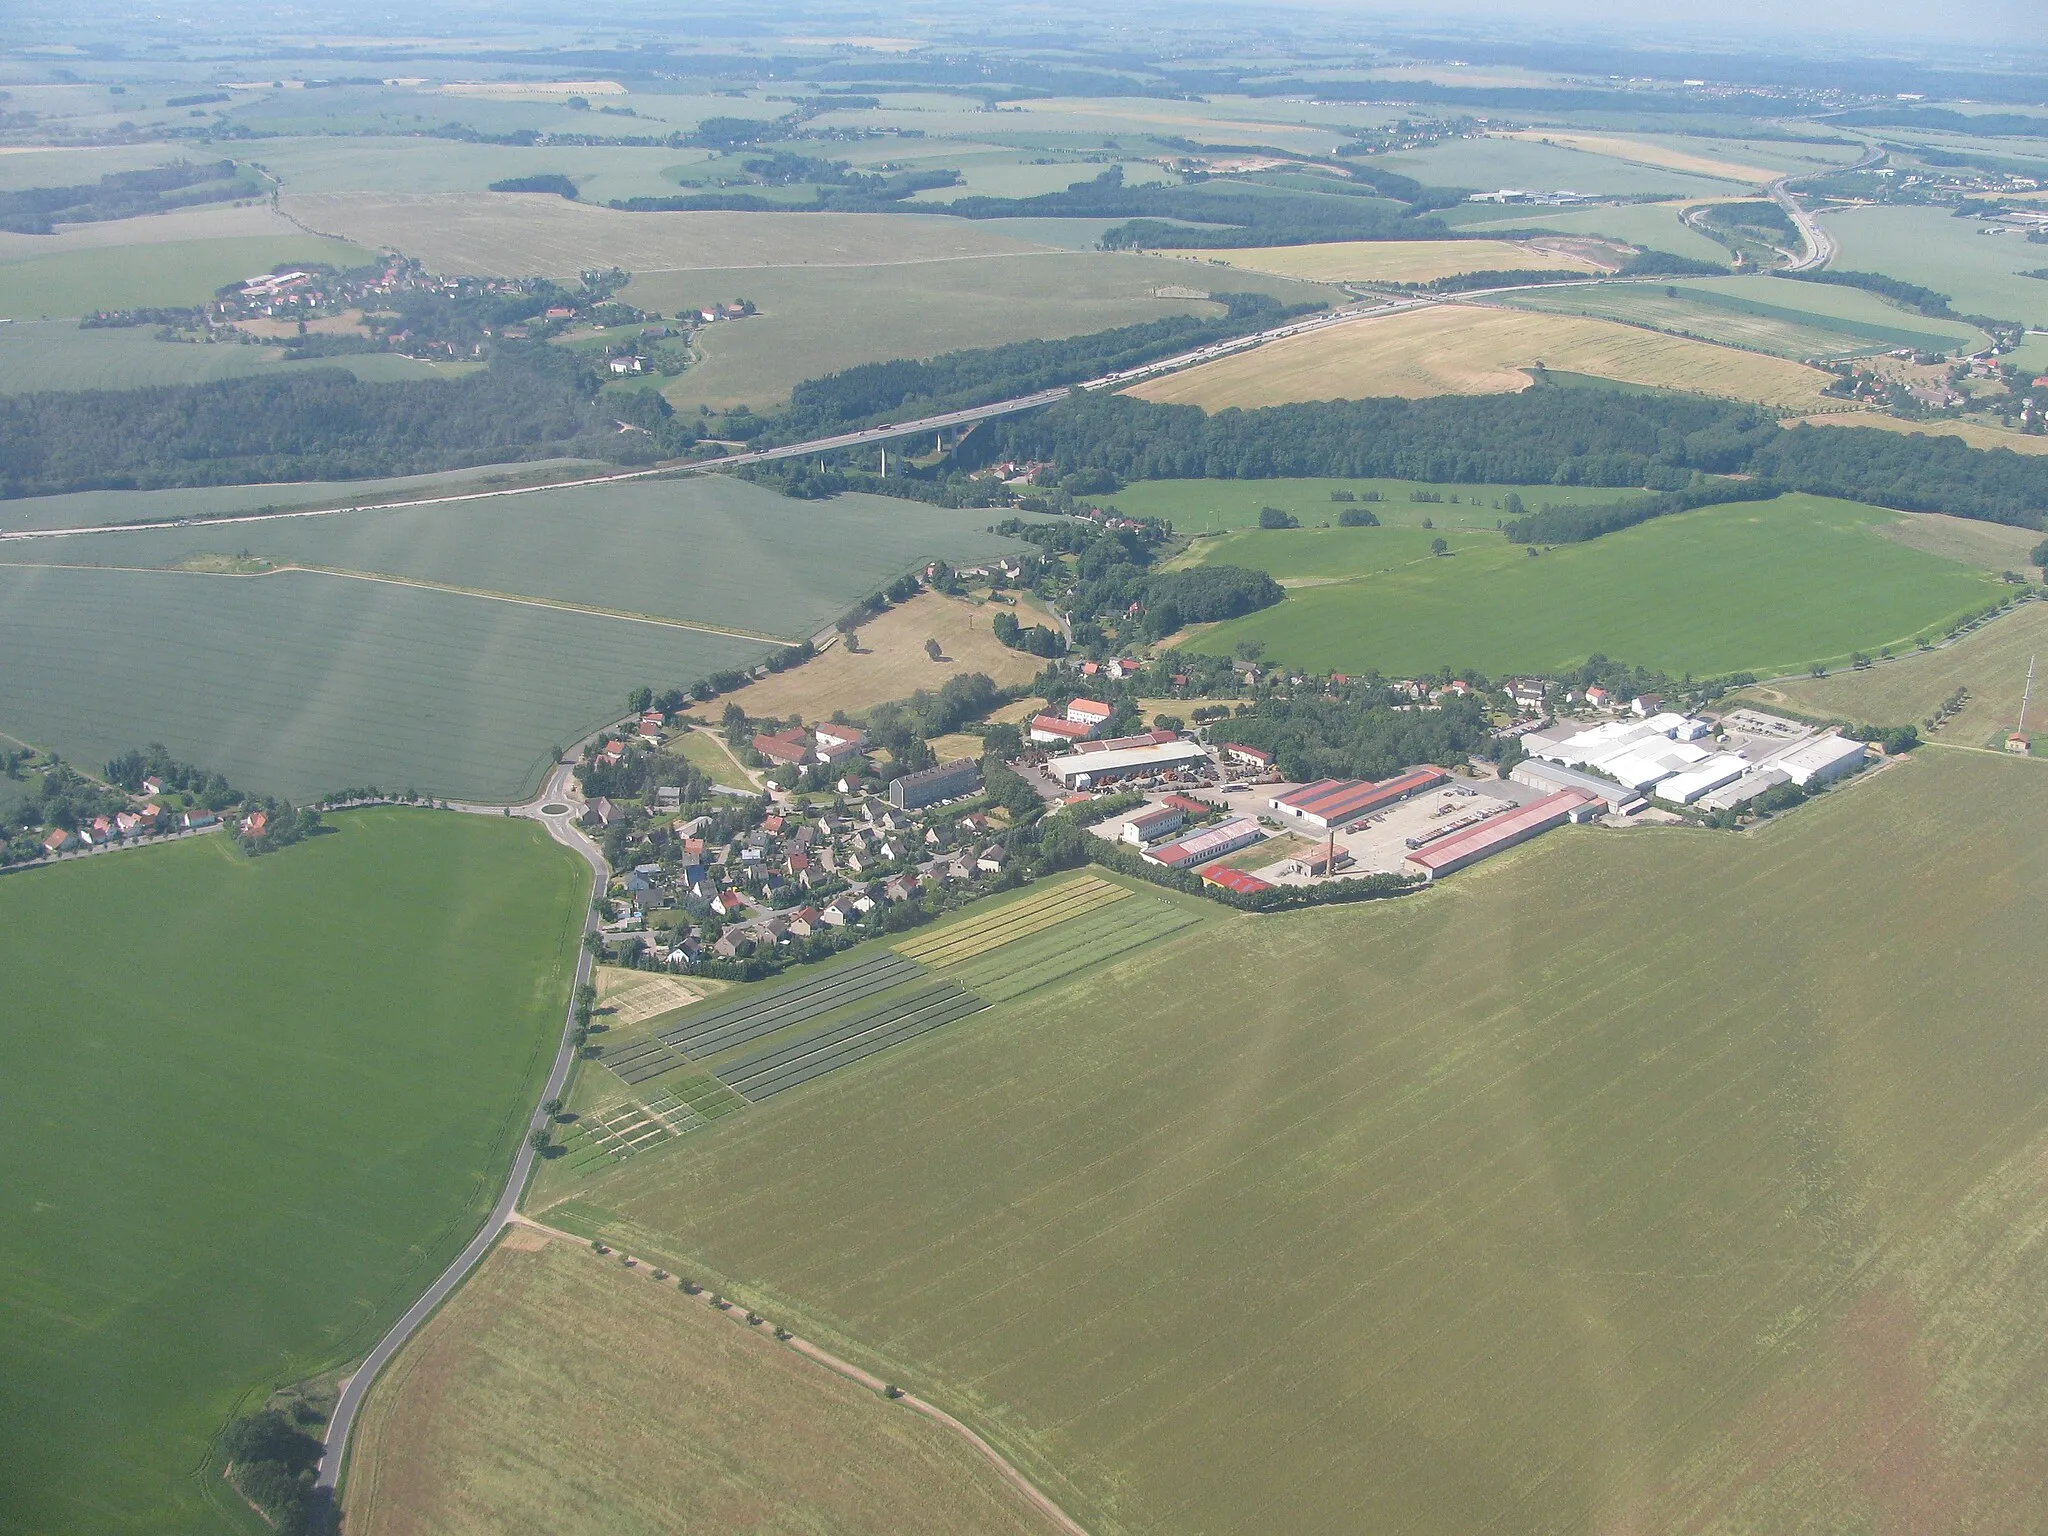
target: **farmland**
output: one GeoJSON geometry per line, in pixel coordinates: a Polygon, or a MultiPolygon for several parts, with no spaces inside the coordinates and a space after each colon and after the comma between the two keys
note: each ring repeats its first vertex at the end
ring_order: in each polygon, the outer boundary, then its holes
{"type": "Polygon", "coordinates": [[[2048,1139],[2048,1050],[2012,991],[2032,912],[2048,895],[2048,800],[2009,791],[2023,764],[1930,752],[1754,836],[1558,834],[1421,899],[1272,919],[1233,919],[985,1014],[972,1026],[612,1173],[550,1219],[590,1226],[711,1284],[965,1415],[1094,1531],[1343,1529],[1367,1509],[1376,1527],[1427,1533],[1499,1529],[1877,1527],[1922,1491],[1886,1470],[1905,1435],[1941,1483],[1944,1518],[2008,1525],[2033,1503],[2048,1450],[2033,1317],[2048,1298],[2048,1272],[2027,1239],[2043,1215],[2038,1163],[2048,1139]]]}
{"type": "Polygon", "coordinates": [[[158,569],[210,556],[243,553],[276,564],[365,572],[792,639],[806,638],[924,558],[966,561],[1015,550],[1014,541],[986,533],[986,516],[857,493],[822,503],[794,500],[728,476],[708,476],[547,490],[470,502],[238,525],[97,533],[12,544],[4,554],[14,561],[158,569]]]}
{"type": "Polygon", "coordinates": [[[1904,347],[1937,352],[1972,351],[1989,346],[1989,338],[1971,326],[1911,315],[1859,291],[1757,278],[1648,285],[1633,283],[1593,284],[1548,291],[1523,291],[1503,300],[1520,308],[1613,319],[1733,346],[1756,349],[1787,358],[1844,357],[1904,347]]]}
{"type": "Polygon", "coordinates": [[[1901,514],[1826,498],[1790,494],[1770,502],[1713,507],[1660,519],[1590,541],[1548,549],[1539,558],[1489,532],[1451,535],[1451,555],[1440,559],[1426,554],[1427,536],[1408,528],[1248,531],[1204,544],[1205,561],[1263,567],[1290,578],[1337,578],[1293,591],[1283,604],[1202,632],[1192,648],[1227,655],[1240,641],[1258,641],[1270,658],[1297,666],[1404,674],[1470,666],[1491,674],[1572,667],[1596,652],[1681,675],[1780,671],[1898,644],[1988,601],[2001,589],[1989,574],[1874,535],[1901,514]]]}
{"type": "Polygon", "coordinates": [[[1481,233],[1493,231],[1551,231],[1569,236],[1605,238],[1703,261],[1726,262],[1727,251],[1683,222],[1682,210],[1692,203],[1623,204],[1585,209],[1532,208],[1495,210],[1472,204],[1452,211],[1452,222],[1463,232],[1481,233]]]}
{"type": "Polygon", "coordinates": [[[629,301],[666,314],[745,296],[760,312],[739,323],[710,326],[695,335],[701,359],[663,390],[680,409],[746,403],[759,410],[781,402],[795,383],[856,364],[1029,339],[1062,337],[1181,314],[1221,312],[1188,292],[1257,290],[1294,302],[1332,297],[1331,290],[1297,281],[1126,253],[1021,249],[1018,253],[918,261],[898,257],[858,264],[694,268],[637,274],[626,292],[629,301]],[[862,324],[845,325],[845,316],[858,310],[862,324]],[[1178,297],[1160,297],[1160,290],[1181,290],[1178,297]]]}
{"type": "Polygon", "coordinates": [[[261,792],[304,798],[348,786],[413,787],[442,796],[516,800],[531,792],[548,762],[551,743],[568,744],[616,717],[628,692],[641,684],[664,686],[756,660],[763,646],[707,633],[548,607],[312,573],[236,575],[0,567],[0,648],[10,660],[0,691],[0,729],[94,765],[151,740],[261,792]],[[137,657],[172,660],[140,687],[137,657]]]}
{"type": "Polygon", "coordinates": [[[1959,746],[1999,748],[2016,725],[2030,659],[2042,657],[2026,727],[2038,739],[2048,735],[2048,605],[2031,603],[1946,647],[1878,662],[1863,671],[1840,670],[1824,678],[1792,678],[1754,690],[1754,697],[1767,707],[1778,704],[1813,716],[1887,725],[1923,722],[1960,688],[1968,691],[1961,707],[1930,739],[1959,746]]]}
{"type": "Polygon", "coordinates": [[[1309,332],[1136,386],[1130,393],[1157,402],[1196,404],[1210,410],[1323,399],[1492,393],[1527,388],[1527,370],[1540,362],[1553,369],[1659,388],[1672,388],[1790,408],[1817,408],[1828,375],[1792,362],[1593,318],[1463,304],[1446,304],[1309,332]]]}
{"type": "MultiPolygon", "coordinates": [[[[148,327],[82,330],[72,320],[21,321],[0,329],[0,391],[11,393],[64,389],[118,389],[167,384],[196,384],[308,366],[283,362],[281,349],[251,345],[176,344],[161,342],[148,327]]],[[[317,366],[340,366],[370,381],[451,376],[473,365],[438,366],[395,354],[372,354],[324,359],[317,366]]]]}
{"type": "MultiPolygon", "coordinates": [[[[998,609],[926,592],[858,627],[859,652],[837,643],[809,664],[750,683],[740,700],[752,715],[822,720],[838,709],[856,713],[885,700],[906,698],[919,689],[937,689],[955,675],[981,671],[1003,688],[1029,682],[1044,664],[1040,658],[1002,646],[995,638],[990,623],[998,609]],[[935,663],[925,649],[926,639],[938,639],[944,660],[935,663]]],[[[1038,622],[1040,617],[1024,609],[1019,622],[1038,622]]]]}
{"type": "Polygon", "coordinates": [[[1947,209],[1928,207],[1868,207],[1828,213],[1822,222],[1840,246],[1839,267],[1876,271],[1950,295],[1956,310],[2019,320],[2034,328],[2048,326],[2048,282],[2022,276],[2023,271],[2045,265],[2041,247],[2028,243],[2022,234],[1985,235],[1976,221],[1952,217],[1947,209]]]}
{"type": "Polygon", "coordinates": [[[1676,171],[1717,180],[1759,185],[1775,179],[1781,171],[1658,140],[1572,132],[1547,128],[1522,130],[1501,135],[1519,142],[1550,145],[1628,164],[1676,171]]]}
{"type": "Polygon", "coordinates": [[[0,1097],[11,1131],[0,1157],[0,1262],[9,1304],[0,1310],[0,1449],[10,1530],[185,1532],[217,1529],[215,1480],[197,1474],[222,1423],[276,1386],[344,1362],[367,1347],[467,1239],[494,1197],[561,1031],[589,875],[530,823],[389,810],[336,816],[331,833],[251,862],[217,835],[0,880],[12,1016],[46,1022],[0,1036],[0,1097]]]}
{"type": "Polygon", "coordinates": [[[885,1533],[946,1532],[972,1536],[1026,1536],[1049,1528],[964,1442],[931,1422],[822,1369],[708,1306],[588,1252],[517,1228],[379,1382],[364,1410],[347,1491],[348,1527],[361,1536],[465,1536],[541,1527],[568,1536],[607,1536],[620,1530],[885,1533]],[[603,1490],[601,1498],[564,1499],[568,1484],[603,1490]]]}
{"type": "Polygon", "coordinates": [[[1467,272],[1540,268],[1582,271],[1590,275],[1601,269],[1578,255],[1514,241],[1475,239],[1458,241],[1410,241],[1346,242],[1227,252],[1218,258],[1233,266],[1320,282],[1349,281],[1421,282],[1467,272]]]}
{"type": "Polygon", "coordinates": [[[1601,196],[1718,196],[1736,189],[1727,179],[1663,167],[1632,164],[1613,155],[1494,134],[1484,138],[1452,140],[1427,149],[1389,154],[1379,161],[1388,168],[1429,184],[1488,189],[1511,187],[1549,191],[1565,189],[1601,196]]]}

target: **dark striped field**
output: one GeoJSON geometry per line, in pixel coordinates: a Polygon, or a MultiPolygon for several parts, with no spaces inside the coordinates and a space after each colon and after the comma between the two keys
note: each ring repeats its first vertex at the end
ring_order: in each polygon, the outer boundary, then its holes
{"type": "Polygon", "coordinates": [[[940,982],[813,1033],[750,1056],[726,1067],[719,1075],[726,1084],[754,1103],[990,1006],[953,982],[940,982]]]}

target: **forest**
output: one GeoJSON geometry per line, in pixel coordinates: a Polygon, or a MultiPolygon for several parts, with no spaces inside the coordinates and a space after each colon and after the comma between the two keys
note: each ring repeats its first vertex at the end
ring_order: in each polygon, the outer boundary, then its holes
{"type": "Polygon", "coordinates": [[[176,208],[258,195],[259,186],[242,174],[233,160],[199,164],[181,160],[162,167],[109,174],[90,184],[0,191],[0,230],[30,234],[49,234],[56,223],[72,224],[109,221],[165,212],[176,208]]]}

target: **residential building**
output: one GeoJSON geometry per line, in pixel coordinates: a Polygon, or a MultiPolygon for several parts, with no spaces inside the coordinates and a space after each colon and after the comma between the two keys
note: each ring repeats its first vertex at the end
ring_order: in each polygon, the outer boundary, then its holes
{"type": "Polygon", "coordinates": [[[894,779],[888,788],[891,805],[901,810],[914,810],[940,801],[958,798],[975,790],[980,784],[979,762],[971,758],[963,758],[894,779]]]}
{"type": "Polygon", "coordinates": [[[1109,705],[1092,699],[1077,698],[1069,702],[1065,714],[1068,720],[1098,727],[1108,720],[1113,711],[1109,705]]]}
{"type": "Polygon", "coordinates": [[[1052,715],[1040,714],[1031,719],[1028,731],[1029,740],[1042,744],[1067,745],[1095,737],[1097,726],[1052,715]]]}

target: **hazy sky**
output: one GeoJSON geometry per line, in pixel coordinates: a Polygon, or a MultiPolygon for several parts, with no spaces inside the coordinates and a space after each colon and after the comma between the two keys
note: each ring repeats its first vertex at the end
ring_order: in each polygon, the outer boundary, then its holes
{"type": "Polygon", "coordinates": [[[1608,40],[1625,44],[1647,35],[1740,43],[1743,33],[1800,34],[1850,53],[1914,38],[1964,45],[1996,45],[2002,42],[2037,51],[2044,8],[2042,0],[1465,0],[1305,0],[1310,8],[1340,10],[1360,18],[1380,15],[1401,20],[1455,22],[1499,19],[1521,32],[1583,33],[1589,26],[1613,29],[1608,40]]]}

